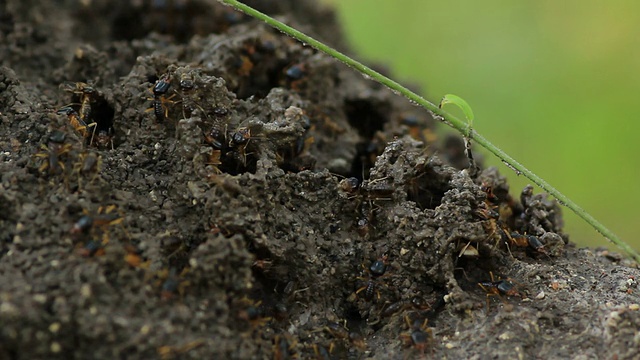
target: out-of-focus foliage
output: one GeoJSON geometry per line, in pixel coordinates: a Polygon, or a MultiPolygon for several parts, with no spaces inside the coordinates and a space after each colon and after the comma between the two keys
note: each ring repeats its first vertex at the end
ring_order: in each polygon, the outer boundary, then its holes
{"type": "MultiPolygon", "coordinates": [[[[343,21],[346,33],[360,59],[388,64],[398,80],[420,84],[426,97],[435,103],[446,93],[458,94],[474,105],[475,129],[575,201],[631,245],[640,248],[640,239],[637,235],[637,222],[640,218],[640,189],[637,184],[640,171],[640,106],[636,106],[640,92],[640,1],[553,0],[527,1],[493,0],[480,1],[466,0],[440,1],[424,0],[333,0],[343,21]]],[[[565,211],[566,229],[580,245],[604,245],[606,241],[571,212],[565,211]]],[[[509,176],[513,194],[517,195],[527,181],[518,177],[488,154],[487,163],[501,166],[501,171],[509,176]]]]}

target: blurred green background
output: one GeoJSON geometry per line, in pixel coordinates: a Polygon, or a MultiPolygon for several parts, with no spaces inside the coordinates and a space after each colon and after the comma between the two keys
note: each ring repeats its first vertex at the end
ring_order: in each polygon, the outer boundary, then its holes
{"type": "MultiPolygon", "coordinates": [[[[326,0],[337,8],[350,43],[364,62],[388,64],[397,80],[421,84],[424,97],[437,103],[444,94],[452,93],[464,98],[474,109],[476,130],[572,199],[625,241],[638,249],[640,245],[636,227],[640,221],[640,187],[638,183],[640,143],[640,13],[640,1],[550,0],[525,1],[497,0],[474,1],[470,0],[326,0]]],[[[586,246],[608,245],[607,241],[568,209],[563,208],[567,231],[574,242],[586,246]]],[[[487,152],[486,163],[499,166],[501,172],[509,177],[512,195],[517,195],[529,181],[516,175],[487,152]]]]}

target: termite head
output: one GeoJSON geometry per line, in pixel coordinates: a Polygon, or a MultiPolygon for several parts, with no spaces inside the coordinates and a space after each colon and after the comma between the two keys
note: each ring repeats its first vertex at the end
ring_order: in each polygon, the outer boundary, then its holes
{"type": "Polygon", "coordinates": [[[358,179],[354,177],[349,177],[351,178],[346,178],[340,181],[339,185],[338,185],[340,190],[344,191],[346,193],[351,194],[355,193],[358,189],[360,185],[360,184],[358,179]]]}
{"type": "Polygon", "coordinates": [[[153,91],[154,95],[158,96],[166,94],[169,89],[171,85],[170,79],[168,75],[163,75],[155,84],[153,88],[153,91]]]}

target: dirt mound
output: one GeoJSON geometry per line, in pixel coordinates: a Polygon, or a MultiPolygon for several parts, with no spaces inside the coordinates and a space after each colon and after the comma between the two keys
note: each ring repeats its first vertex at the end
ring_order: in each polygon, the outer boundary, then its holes
{"type": "MultiPolygon", "coordinates": [[[[213,1],[69,1],[53,3],[9,0],[0,7],[0,99],[2,176],[0,198],[0,359],[297,358],[570,358],[637,358],[640,346],[637,278],[640,274],[614,254],[574,249],[563,232],[559,204],[527,187],[514,199],[504,178],[490,167],[471,179],[461,139],[437,137],[431,115],[335,61],[213,1]]],[[[333,13],[309,1],[247,2],[343,49],[333,13]]]]}

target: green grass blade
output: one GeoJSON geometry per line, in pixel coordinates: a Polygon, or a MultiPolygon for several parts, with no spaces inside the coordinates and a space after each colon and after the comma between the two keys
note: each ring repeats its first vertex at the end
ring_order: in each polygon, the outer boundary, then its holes
{"type": "Polygon", "coordinates": [[[393,80],[375,71],[361,63],[314,39],[236,0],[217,0],[264,22],[294,38],[319,50],[355,69],[364,75],[388,87],[395,92],[399,92],[411,101],[432,112],[434,117],[460,132],[464,136],[474,140],[480,145],[495,155],[519,175],[523,175],[539,186],[545,191],[556,198],[560,203],[570,209],[588,223],[597,231],[625,252],[637,262],[640,263],[640,254],[580,207],[541,178],[533,173],[503,151],[494,145],[470,127],[468,123],[447,112],[393,80]]]}
{"type": "Polygon", "coordinates": [[[472,109],[466,101],[460,97],[456,95],[452,94],[446,94],[442,99],[438,107],[441,109],[446,105],[451,104],[455,105],[460,108],[467,119],[468,123],[468,127],[471,128],[473,124],[474,116],[472,109]]]}

